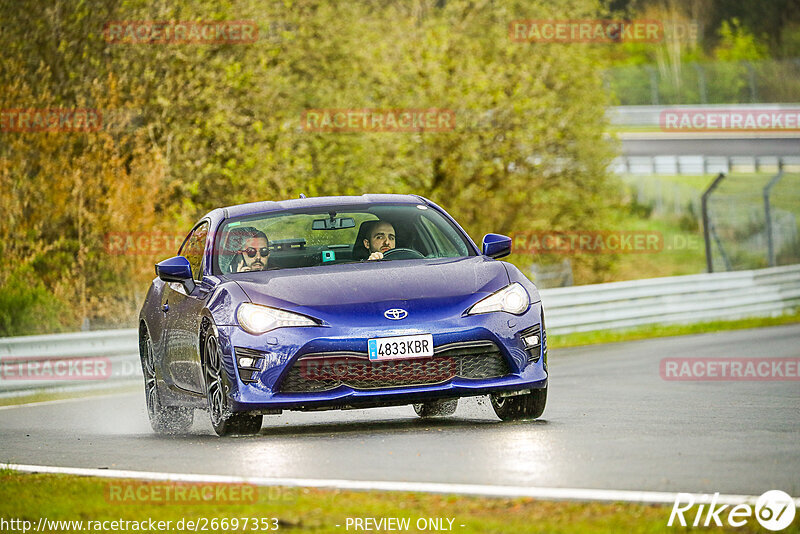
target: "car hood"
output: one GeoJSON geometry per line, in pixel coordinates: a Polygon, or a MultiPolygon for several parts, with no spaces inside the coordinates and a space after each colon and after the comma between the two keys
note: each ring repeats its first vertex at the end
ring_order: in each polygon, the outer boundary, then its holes
{"type": "Polygon", "coordinates": [[[235,279],[253,302],[266,305],[317,308],[363,305],[372,305],[382,302],[413,301],[421,299],[438,299],[450,301],[475,300],[478,295],[495,292],[509,283],[509,277],[502,263],[483,256],[475,257],[417,260],[402,260],[335,265],[240,274],[235,279]]]}

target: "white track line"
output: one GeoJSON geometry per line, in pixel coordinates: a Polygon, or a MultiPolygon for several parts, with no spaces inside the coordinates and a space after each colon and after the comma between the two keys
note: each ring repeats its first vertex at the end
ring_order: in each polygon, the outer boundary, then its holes
{"type": "MultiPolygon", "coordinates": [[[[545,500],[592,501],[622,502],[656,504],[674,504],[678,493],[644,491],[506,486],[417,482],[342,480],[330,479],[276,478],[154,472],[9,464],[0,464],[0,468],[30,473],[70,474],[80,476],[202,483],[235,483],[265,486],[304,487],[366,491],[417,492],[443,494],[456,494],[491,497],[528,497],[545,500]]],[[[758,496],[721,494],[716,501],[721,504],[755,503],[758,496]]],[[[708,503],[712,498],[712,494],[691,494],[697,504],[708,503]]],[[[796,498],[794,504],[800,508],[800,498],[796,498]]]]}

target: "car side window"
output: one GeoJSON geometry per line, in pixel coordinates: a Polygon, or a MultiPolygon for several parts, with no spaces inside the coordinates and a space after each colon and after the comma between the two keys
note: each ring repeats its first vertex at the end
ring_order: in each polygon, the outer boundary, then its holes
{"type": "Polygon", "coordinates": [[[455,257],[461,255],[466,255],[466,251],[457,249],[450,239],[445,236],[441,229],[436,226],[432,221],[422,216],[421,221],[422,226],[429,232],[434,241],[435,250],[434,251],[438,256],[445,257],[455,257]]]}
{"type": "Polygon", "coordinates": [[[202,263],[206,240],[208,235],[209,223],[205,222],[193,230],[181,249],[180,254],[188,259],[192,268],[193,278],[196,280],[202,280],[202,263]]]}

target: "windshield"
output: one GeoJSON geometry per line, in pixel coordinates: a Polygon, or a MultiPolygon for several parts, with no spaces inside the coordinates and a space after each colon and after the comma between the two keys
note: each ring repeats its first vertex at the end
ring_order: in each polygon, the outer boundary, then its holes
{"type": "Polygon", "coordinates": [[[224,274],[328,265],[376,260],[393,260],[431,258],[453,258],[476,255],[465,236],[439,212],[425,205],[375,205],[367,207],[332,207],[259,214],[230,220],[224,223],[217,235],[217,248],[215,272],[224,274]]]}

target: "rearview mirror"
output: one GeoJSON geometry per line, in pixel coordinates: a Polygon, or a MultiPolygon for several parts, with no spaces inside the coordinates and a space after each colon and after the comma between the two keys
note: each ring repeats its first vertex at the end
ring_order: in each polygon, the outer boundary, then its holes
{"type": "Polygon", "coordinates": [[[509,255],[511,252],[512,238],[503,235],[490,233],[484,236],[482,246],[482,254],[495,259],[509,255]]]}
{"type": "Polygon", "coordinates": [[[329,230],[338,229],[355,228],[355,220],[350,217],[337,217],[335,218],[317,219],[312,222],[312,230],[329,230]]]}

